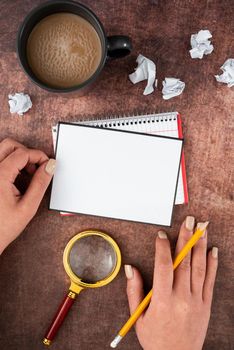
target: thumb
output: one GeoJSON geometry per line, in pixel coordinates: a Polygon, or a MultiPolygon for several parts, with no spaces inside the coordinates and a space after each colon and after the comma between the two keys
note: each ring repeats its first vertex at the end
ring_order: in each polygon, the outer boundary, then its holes
{"type": "Polygon", "coordinates": [[[49,185],[55,170],[56,161],[53,159],[49,159],[49,160],[45,162],[36,170],[27,190],[20,202],[20,204],[26,211],[29,217],[33,217],[35,214],[38,208],[47,188],[49,185]]]}
{"type": "Polygon", "coordinates": [[[133,313],[144,298],[143,281],[141,275],[138,270],[130,265],[124,265],[125,272],[127,280],[127,294],[130,312],[131,316],[133,313]]]}

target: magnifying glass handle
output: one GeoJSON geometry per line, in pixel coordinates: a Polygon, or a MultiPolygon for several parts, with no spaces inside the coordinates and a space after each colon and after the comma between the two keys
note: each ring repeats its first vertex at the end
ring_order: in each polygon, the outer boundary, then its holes
{"type": "Polygon", "coordinates": [[[47,332],[43,341],[44,345],[50,345],[55,336],[63,322],[65,318],[73,304],[77,295],[77,294],[71,291],[70,290],[59,307],[57,312],[47,332]]]}

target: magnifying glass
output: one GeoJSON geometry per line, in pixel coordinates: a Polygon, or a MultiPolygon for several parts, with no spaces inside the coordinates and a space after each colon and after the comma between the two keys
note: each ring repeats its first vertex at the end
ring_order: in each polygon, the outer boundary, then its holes
{"type": "Polygon", "coordinates": [[[87,230],[76,235],[70,240],[65,248],[63,256],[63,262],[65,270],[71,280],[71,284],[68,292],[60,306],[47,332],[43,341],[44,345],[50,345],[60,327],[79,293],[84,289],[89,288],[97,288],[109,284],[117,275],[120,269],[121,263],[121,255],[120,250],[116,242],[108,235],[102,232],[94,230],[87,230]]]}

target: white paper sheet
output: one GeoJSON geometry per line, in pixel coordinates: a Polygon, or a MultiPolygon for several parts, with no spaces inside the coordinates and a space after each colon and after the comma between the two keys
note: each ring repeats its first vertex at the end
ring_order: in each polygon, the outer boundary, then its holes
{"type": "MultiPolygon", "coordinates": [[[[111,119],[113,118],[93,120],[77,121],[78,124],[82,124],[86,125],[103,127],[106,128],[119,129],[129,131],[133,131],[143,133],[179,138],[178,123],[178,112],[170,112],[168,113],[150,114],[132,117],[131,116],[111,119]]],[[[180,169],[178,184],[177,188],[175,204],[184,204],[186,200],[185,197],[185,190],[183,180],[182,169],[180,169]]],[[[52,136],[54,149],[55,151],[56,145],[58,124],[52,127],[52,136]]]]}
{"type": "Polygon", "coordinates": [[[53,181],[50,205],[51,209],[62,211],[95,215],[162,225],[170,225],[177,184],[182,146],[182,140],[173,138],[165,138],[156,136],[125,132],[108,129],[102,129],[72,124],[66,124],[60,123],[56,155],[57,165],[53,181]]]}

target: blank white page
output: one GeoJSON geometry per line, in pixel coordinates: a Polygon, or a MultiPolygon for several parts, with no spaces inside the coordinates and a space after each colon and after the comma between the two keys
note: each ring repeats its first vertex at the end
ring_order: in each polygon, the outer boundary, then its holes
{"type": "Polygon", "coordinates": [[[60,123],[58,133],[56,152],[57,167],[53,180],[50,204],[50,209],[73,213],[80,213],[141,222],[170,226],[177,185],[183,140],[179,139],[108,129],[102,129],[84,125],[60,123]]]}
{"type": "MultiPolygon", "coordinates": [[[[179,135],[178,122],[178,112],[167,112],[169,113],[149,114],[143,115],[112,118],[85,120],[77,122],[79,124],[94,126],[105,128],[118,129],[129,131],[133,131],[141,133],[153,134],[163,136],[168,136],[178,138],[182,138],[182,135],[179,135]]],[[[186,194],[187,188],[184,159],[181,163],[179,178],[178,181],[175,204],[180,204],[187,203],[188,199],[186,194]]],[[[52,128],[52,133],[54,148],[55,149],[56,142],[57,136],[57,125],[52,128]]]]}

